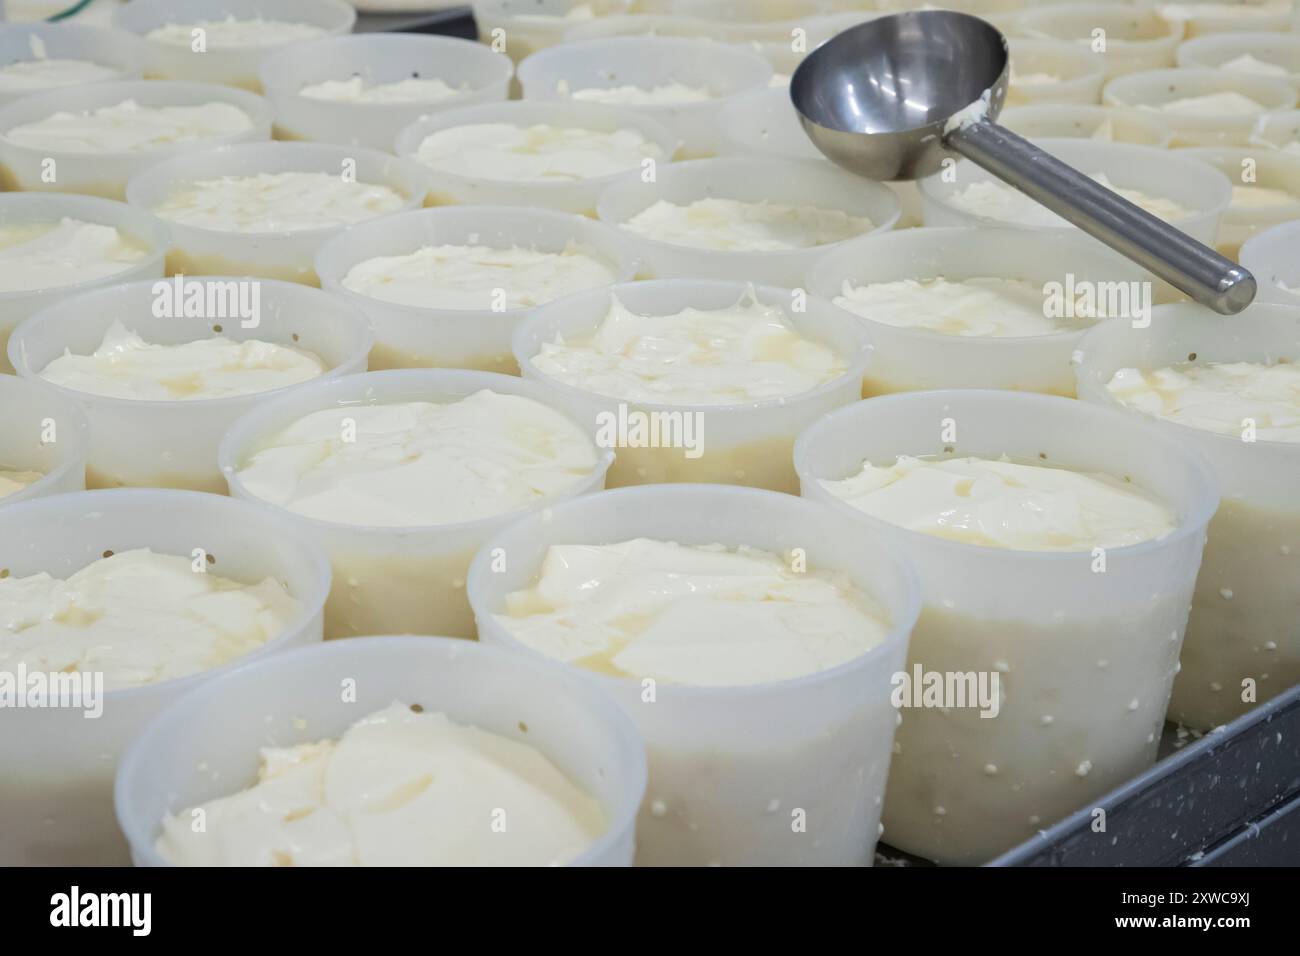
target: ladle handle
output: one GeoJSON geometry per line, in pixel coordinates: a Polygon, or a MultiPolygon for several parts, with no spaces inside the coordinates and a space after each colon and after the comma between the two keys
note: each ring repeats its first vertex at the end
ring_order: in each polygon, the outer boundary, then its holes
{"type": "Polygon", "coordinates": [[[946,145],[1125,256],[1176,287],[1199,303],[1224,315],[1236,314],[1250,304],[1256,293],[1256,280],[1250,272],[1115,193],[1012,132],[986,119],[953,130],[944,137],[946,145]]]}

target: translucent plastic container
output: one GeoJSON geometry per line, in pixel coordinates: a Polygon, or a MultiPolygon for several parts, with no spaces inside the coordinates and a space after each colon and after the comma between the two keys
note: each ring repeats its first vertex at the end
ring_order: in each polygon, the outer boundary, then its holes
{"type": "MultiPolygon", "coordinates": [[[[175,344],[219,335],[239,341],[256,339],[313,351],[327,366],[327,378],[363,370],[373,339],[364,317],[351,306],[313,288],[268,280],[184,277],[186,296],[196,283],[239,291],[232,284],[255,283],[261,309],[252,319],[226,315],[204,318],[181,317],[163,305],[155,315],[154,305],[167,302],[164,286],[175,288],[176,280],[144,280],[97,289],[59,302],[35,314],[16,329],[9,343],[9,357],[20,376],[37,380],[42,369],[67,350],[86,356],[99,347],[110,324],[117,320],[152,344],[175,344]]],[[[277,395],[307,387],[303,383],[276,390],[223,398],[167,401],[136,400],[101,396],[49,385],[81,406],[92,427],[85,480],[92,489],[122,486],[183,488],[224,494],[225,482],[217,467],[217,445],[227,429],[240,416],[277,395]]]]}
{"type": "MultiPolygon", "coordinates": [[[[1130,314],[1098,318],[1123,322],[1141,320],[1136,307],[1144,302],[1149,310],[1154,296],[1152,276],[1082,233],[1064,230],[1049,232],[999,228],[928,228],[890,233],[846,243],[817,262],[808,272],[806,286],[811,294],[830,302],[842,294],[846,281],[854,286],[901,280],[995,278],[1019,279],[1043,288],[1046,309],[1048,284],[1059,284],[1064,298],[1074,299],[1064,291],[1091,285],[1102,299],[1104,289],[1121,287],[1130,314]]],[[[1045,335],[1009,337],[962,336],[893,326],[853,314],[866,326],[875,348],[862,390],[865,397],[895,392],[942,388],[992,388],[1050,393],[1074,397],[1074,375],[1069,359],[1093,320],[1064,320],[1078,329],[1045,335]]]]}
{"type": "Polygon", "coordinates": [[[1176,52],[1177,66],[1198,69],[1225,69],[1225,65],[1242,57],[1249,56],[1269,66],[1280,67],[1290,74],[1286,78],[1300,88],[1300,36],[1289,33],[1237,33],[1229,32],[1198,37],[1180,44],[1176,52]]]}
{"type": "Polygon", "coordinates": [[[1028,38],[1073,41],[1079,48],[1091,51],[1103,64],[1108,78],[1130,72],[1174,66],[1175,48],[1183,38],[1183,24],[1162,19],[1155,10],[1118,3],[1053,3],[1034,6],[1018,16],[1012,29],[1012,35],[1028,38]],[[1092,48],[1102,36],[1105,40],[1105,51],[1092,48]]]}
{"type": "Polygon", "coordinates": [[[397,133],[423,116],[441,110],[506,99],[513,68],[509,59],[478,43],[450,37],[428,35],[380,33],[331,38],[291,47],[264,60],[259,72],[265,94],[276,110],[276,138],[357,145],[391,152],[397,133]],[[458,90],[454,96],[431,102],[389,103],[345,102],[302,96],[303,87],[328,81],[344,81],[356,76],[372,84],[392,83],[411,78],[438,79],[458,90]]]}
{"type": "Polygon", "coordinates": [[[116,199],[123,199],[127,182],[137,171],[162,159],[222,145],[269,140],[271,133],[271,106],[265,99],[248,92],[211,84],[151,81],[84,84],[26,97],[0,108],[0,182],[6,190],[84,193],[116,199]],[[11,142],[4,134],[16,126],[37,122],[59,112],[85,113],[123,103],[129,99],[147,107],[198,106],[215,101],[230,104],[249,115],[251,128],[229,136],[218,136],[177,144],[164,149],[130,152],[70,152],[31,148],[11,142]]]}
{"type": "Polygon", "coordinates": [[[656,105],[622,104],[660,121],[680,139],[684,157],[715,155],[719,150],[718,117],[728,100],[739,93],[767,88],[773,72],[769,63],[755,53],[703,39],[652,37],[616,37],[607,39],[568,43],[534,54],[518,66],[518,78],[526,100],[567,100],[584,90],[631,86],[648,90],[674,83],[707,90],[711,98],[702,101],[656,105]]]}
{"type": "MultiPolygon", "coordinates": [[[[45,572],[64,579],[107,553],[146,547],[160,553],[190,556],[198,547],[214,559],[208,572],[251,583],[273,576],[303,606],[281,635],[237,660],[247,662],[321,640],[321,610],[331,579],[325,558],[287,523],[263,516],[248,505],[222,497],[175,491],[119,490],[53,496],[0,509],[0,567],[17,577],[45,572]]],[[[0,834],[0,861],[5,865],[128,865],[128,848],[113,815],[113,778],[118,760],[133,736],[166,706],[209,679],[240,665],[234,663],[177,679],[104,692],[100,717],[72,708],[7,708],[4,734],[0,736],[0,759],[12,772],[0,776],[0,812],[6,823],[0,834]]]]}
{"type": "Polygon", "coordinates": [[[1300,257],[1295,254],[1300,245],[1300,222],[1289,222],[1261,231],[1245,242],[1240,251],[1240,263],[1255,275],[1258,283],[1258,298],[1260,302],[1269,302],[1300,307],[1300,257]]]}
{"type": "MultiPolygon", "coordinates": [[[[1087,175],[1103,174],[1117,187],[1136,190],[1148,196],[1173,200],[1190,213],[1170,223],[1202,243],[1213,244],[1219,223],[1231,200],[1231,184],[1222,173],[1200,160],[1176,152],[1136,145],[1075,139],[1043,139],[1035,142],[1038,146],[1087,175]]],[[[924,222],[928,226],[955,225],[1019,225],[977,215],[950,205],[950,196],[976,182],[993,180],[992,175],[969,162],[961,162],[955,167],[956,177],[946,176],[942,171],[918,181],[924,222]]],[[[1027,226],[1037,231],[1076,228],[1063,221],[1057,226],[1027,226]]]]}
{"type": "Polygon", "coordinates": [[[1291,110],[1270,113],[1260,116],[1248,140],[1249,145],[1255,145],[1281,149],[1291,153],[1300,154],[1300,110],[1291,110]]]}
{"type": "Polygon", "coordinates": [[[999,123],[1009,129],[1032,140],[1043,138],[1076,138],[1119,142],[1161,148],[1167,147],[1172,137],[1172,132],[1163,117],[1156,112],[1095,105],[1055,103],[1009,108],[999,116],[999,123]]]}
{"type": "MultiPolygon", "coordinates": [[[[43,59],[87,61],[113,71],[113,75],[92,82],[138,79],[142,74],[145,52],[143,44],[134,36],[124,31],[74,23],[43,24],[5,25],[0,31],[0,66],[43,59]]],[[[53,87],[21,86],[8,79],[0,79],[0,104],[6,104],[27,95],[48,90],[53,87]]]]}
{"type": "MultiPolygon", "coordinates": [[[[491,535],[522,514],[550,509],[554,499],[488,518],[449,524],[409,527],[368,526],[322,521],[294,514],[253,496],[244,486],[236,472],[262,443],[307,414],[331,408],[345,409],[356,405],[422,401],[451,403],[486,388],[501,394],[521,395],[555,407],[545,388],[515,377],[475,371],[436,369],[403,369],[349,376],[303,389],[275,401],[264,401],[229,430],[220,446],[219,459],[233,496],[251,501],[261,511],[281,515],[307,533],[327,552],[333,565],[335,585],[326,608],[325,636],[333,638],[382,633],[437,634],[473,639],[474,622],[465,591],[465,576],[474,553],[491,535]]],[[[605,453],[590,473],[573,486],[570,496],[601,489],[612,456],[605,453]]]]}
{"type": "Polygon", "coordinates": [[[1160,4],[1157,8],[1166,19],[1184,24],[1186,37],[1192,38],[1225,32],[1247,31],[1252,32],[1267,31],[1282,33],[1290,29],[1293,4],[1287,0],[1246,0],[1242,2],[1219,0],[1173,0],[1173,2],[1160,4]]]}
{"type": "MultiPolygon", "coordinates": [[[[634,110],[580,102],[536,101],[513,101],[443,111],[421,119],[401,130],[395,142],[395,153],[416,161],[419,147],[427,137],[439,131],[472,124],[505,123],[523,127],[546,125],[606,132],[634,129],[662,151],[654,165],[660,174],[669,165],[679,145],[677,136],[656,120],[634,110]]],[[[608,185],[640,168],[586,179],[529,181],[477,178],[434,169],[434,187],[429,199],[429,205],[477,204],[534,206],[593,216],[597,199],[608,185]]]]}
{"type": "MultiPolygon", "coordinates": [[[[869,219],[871,234],[893,229],[900,215],[900,202],[886,186],[855,175],[825,162],[728,157],[679,163],[659,169],[654,182],[644,182],[637,176],[625,177],[602,193],[596,208],[600,220],[621,230],[624,223],[660,200],[682,206],[707,198],[731,199],[745,202],[813,206],[869,219]]],[[[755,281],[792,287],[799,284],[808,266],[838,243],[768,252],[714,250],[667,243],[624,230],[643,260],[646,274],[656,278],[692,278],[755,281]]]]}
{"type": "MultiPolygon", "coordinates": [[[[428,171],[415,163],[374,150],[328,144],[275,142],[222,148],[195,153],[153,165],[133,176],[127,186],[127,202],[146,211],[154,210],[174,192],[196,182],[231,176],[251,176],[260,173],[305,172],[351,175],[356,183],[384,185],[402,196],[401,211],[422,207],[430,183],[428,171]]],[[[346,226],[266,232],[243,232],[214,229],[166,219],[174,240],[167,260],[168,272],[190,275],[245,275],[319,285],[313,264],[314,256],[326,241],[345,230],[346,226]]]]}
{"type": "Polygon", "coordinates": [[[1092,104],[1099,102],[1105,77],[1105,69],[1099,58],[1086,47],[1055,40],[1014,39],[1010,42],[1013,70],[1013,78],[1008,88],[1005,102],[1008,107],[1036,103],[1069,103],[1092,104]],[[1023,78],[1051,77],[1048,81],[1025,82],[1023,78]]]}
{"type": "Polygon", "coordinates": [[[1015,24],[1016,18],[1033,0],[945,0],[941,5],[933,3],[928,0],[879,0],[878,6],[881,11],[890,13],[899,11],[935,9],[955,10],[973,15],[992,23],[1005,33],[1015,24]]]}
{"type": "Polygon", "coordinates": [[[1221,171],[1237,186],[1254,186],[1286,192],[1292,197],[1289,202],[1263,206],[1231,205],[1221,219],[1216,245],[1219,251],[1230,258],[1237,259],[1243,243],[1256,233],[1282,223],[1300,218],[1300,155],[1279,151],[1262,151],[1257,147],[1205,147],[1186,150],[1186,154],[1203,160],[1221,171]]]}
{"type": "Polygon", "coordinates": [[[1262,105],[1265,111],[1287,110],[1296,106],[1296,89],[1289,80],[1217,70],[1181,68],[1137,72],[1109,81],[1103,91],[1103,101],[1111,106],[1160,110],[1173,132],[1171,146],[1222,145],[1246,144],[1261,113],[1198,111],[1194,114],[1169,112],[1162,109],[1162,104],[1178,100],[1222,93],[1239,93],[1262,105]]]}
{"type": "MultiPolygon", "coordinates": [[[[1168,422],[1120,407],[1123,415],[1161,433],[1164,438],[1209,460],[1221,489],[1222,501],[1210,527],[1168,717],[1194,728],[1208,729],[1225,723],[1300,682],[1300,637],[1294,625],[1300,608],[1300,505],[1295,492],[1300,475],[1300,444],[1260,440],[1249,442],[1236,435],[1223,435],[1168,422]],[[1244,700],[1249,679],[1255,700],[1244,700]]],[[[1151,326],[1143,331],[1107,325],[1084,338],[1078,369],[1079,398],[1112,409],[1118,407],[1105,385],[1120,368],[1149,369],[1194,363],[1300,361],[1300,310],[1268,304],[1254,305],[1228,322],[1208,310],[1187,303],[1159,308],[1151,326]]]]}
{"type": "Polygon", "coordinates": [[[829,505],[845,528],[883,537],[893,553],[912,561],[919,572],[923,608],[910,645],[910,673],[974,676],[990,692],[984,706],[904,707],[884,808],[884,839],[897,848],[946,864],[982,863],[1101,796],[1151,765],[1156,756],[1208,521],[1219,499],[1208,463],[1183,443],[1134,418],[1065,398],[999,391],[924,391],[872,399],[829,415],[802,434],[794,452],[804,496],[829,505]],[[1127,477],[1175,509],[1179,526],[1161,539],[1100,552],[1037,552],[986,548],[903,529],[872,517],[827,492],[820,481],[856,475],[864,460],[890,465],[898,455],[1002,457],[1127,477]]]}
{"type": "Polygon", "coordinates": [[[789,453],[799,431],[827,411],[857,399],[872,345],[862,323],[826,302],[807,296],[800,312],[795,291],[770,287],[754,289],[759,302],[783,309],[787,320],[802,336],[831,348],[847,368],[841,375],[810,391],[785,398],[730,405],[656,404],[624,401],[565,384],[541,372],[532,362],[544,343],[554,342],[559,335],[569,342],[593,333],[607,316],[615,298],[636,314],[673,315],[687,308],[724,309],[738,304],[749,288],[744,282],[674,279],[625,284],[574,295],[538,309],[520,325],[514,340],[515,355],[524,377],[542,385],[550,401],[599,435],[602,422],[633,421],[645,414],[647,423],[666,415],[691,416],[696,428],[690,448],[685,430],[674,447],[633,447],[630,440],[619,443],[606,481],[610,487],[678,482],[711,482],[793,492],[798,488],[789,453]]]}
{"type": "Polygon", "coordinates": [[[505,52],[516,63],[534,52],[560,43],[568,29],[593,18],[625,13],[629,8],[632,0],[473,0],[472,7],[480,42],[490,45],[497,52],[505,52]]]}
{"type": "Polygon", "coordinates": [[[0,228],[23,226],[38,222],[56,224],[65,218],[112,226],[146,253],[144,257],[126,269],[100,279],[91,279],[39,290],[0,292],[0,373],[13,373],[7,354],[8,339],[18,324],[39,310],[68,296],[92,289],[138,279],[162,277],[164,270],[164,258],[170,243],[170,233],[166,226],[154,217],[119,202],[77,195],[0,193],[0,228]]]}
{"type": "Polygon", "coordinates": [[[636,814],[646,786],[646,757],[635,726],[613,701],[565,669],[492,648],[444,638],[416,636],[387,636],[335,642],[269,658],[222,676],[165,710],[140,733],[121,761],[115,789],[118,821],[130,844],[132,861],[139,866],[167,866],[155,848],[164,817],[252,785],[256,778],[260,747],[286,747],[340,737],[357,720],[398,700],[536,748],[584,792],[599,800],[610,828],[571,864],[577,866],[627,866],[633,857],[636,814]],[[356,688],[355,700],[342,701],[338,688],[350,680],[356,688]]]}
{"type": "Polygon", "coordinates": [[[350,33],[356,20],[356,12],[352,5],[342,0],[133,0],[116,10],[114,24],[145,39],[148,51],[146,75],[152,78],[192,80],[241,87],[260,92],[258,69],[266,57],[280,50],[309,40],[298,40],[287,43],[254,43],[246,45],[214,45],[206,37],[204,49],[195,50],[196,37],[185,46],[148,39],[148,34],[155,29],[174,24],[195,24],[206,21],[262,19],[320,27],[322,37],[350,33]]]}
{"type": "Polygon", "coordinates": [[[868,652],[836,668],[790,680],[724,688],[657,685],[647,703],[646,682],[581,671],[585,679],[616,700],[637,725],[649,751],[650,778],[637,828],[637,865],[870,865],[878,834],[880,806],[897,718],[890,701],[891,677],[901,669],[917,611],[916,583],[910,569],[884,546],[884,535],[861,533],[823,506],[770,492],[703,485],[625,489],[579,499],[516,522],[489,541],[473,564],[469,588],[483,642],[504,647],[520,657],[539,657],[494,620],[510,592],[531,586],[550,545],[612,543],[643,536],[688,545],[744,545],[782,554],[803,548],[809,569],[842,571],[882,608],[891,625],[888,639],[868,652]],[[492,554],[507,554],[504,572],[493,571],[492,554]],[[806,812],[806,831],[793,825],[806,812]]]}
{"type": "Polygon", "coordinates": [[[415,211],[352,227],[323,246],[315,262],[325,290],[347,301],[368,316],[376,335],[370,359],[370,370],[422,367],[461,368],[519,374],[511,348],[511,336],[532,308],[514,308],[501,311],[440,308],[433,301],[426,308],[389,302],[345,288],[343,282],[352,267],[375,257],[405,255],[429,245],[483,245],[500,249],[521,248],[560,253],[572,245],[606,262],[619,282],[635,279],[639,265],[630,242],[612,229],[584,217],[547,210],[479,206],[467,208],[445,207],[415,211]]]}
{"type": "Polygon", "coordinates": [[[0,407],[5,411],[0,420],[0,471],[37,472],[40,477],[18,490],[0,496],[0,509],[39,497],[83,490],[85,485],[85,462],[88,443],[88,426],[85,417],[75,403],[46,386],[7,375],[0,375],[0,407]]]}

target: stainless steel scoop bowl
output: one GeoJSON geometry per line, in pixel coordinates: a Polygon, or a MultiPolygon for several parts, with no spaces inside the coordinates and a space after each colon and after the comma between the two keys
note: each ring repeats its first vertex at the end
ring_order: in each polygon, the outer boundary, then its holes
{"type": "Polygon", "coordinates": [[[1251,304],[1257,285],[1251,273],[994,122],[1004,102],[1010,67],[1006,40],[995,27],[971,15],[934,9],[883,16],[845,30],[809,54],[794,72],[790,86],[792,102],[810,139],[825,156],[846,169],[875,180],[917,179],[937,171],[945,158],[961,154],[1209,308],[1232,315],[1251,304]]]}

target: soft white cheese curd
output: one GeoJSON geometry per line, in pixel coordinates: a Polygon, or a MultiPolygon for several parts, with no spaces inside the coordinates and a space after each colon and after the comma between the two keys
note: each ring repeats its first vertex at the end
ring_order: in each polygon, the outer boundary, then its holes
{"type": "Polygon", "coordinates": [[[120,103],[79,113],[61,111],[37,121],[12,127],[2,134],[10,142],[26,148],[79,153],[132,153],[156,150],[207,139],[231,136],[253,128],[253,122],[247,113],[232,104],[215,101],[193,106],[145,106],[129,98],[120,103]]]}
{"type": "Polygon", "coordinates": [[[420,162],[438,171],[488,180],[525,182],[578,181],[611,175],[638,168],[644,159],[664,159],[664,149],[635,129],[607,131],[539,124],[525,127],[507,123],[478,123],[454,127],[430,134],[418,146],[416,157],[420,162]]]}
{"type": "MultiPolygon", "coordinates": [[[[980,180],[950,194],[947,198],[948,205],[971,215],[1025,226],[1070,226],[1066,220],[1008,184],[993,180],[980,180]]],[[[1175,221],[1188,216],[1190,211],[1172,199],[1151,195],[1139,190],[1116,186],[1106,175],[1098,173],[1091,176],[1097,182],[1151,214],[1167,221],[1175,221]]]]}
{"type": "Polygon", "coordinates": [[[1280,65],[1262,60],[1251,54],[1247,53],[1221,63],[1218,68],[1225,71],[1270,76],[1286,77],[1290,75],[1290,70],[1280,65]]]}
{"type": "Polygon", "coordinates": [[[220,20],[205,19],[189,23],[168,23],[149,31],[145,36],[148,41],[194,49],[197,39],[201,37],[206,48],[238,48],[271,46],[322,37],[327,31],[318,25],[257,17],[242,19],[232,15],[220,20]]]}
{"type": "Polygon", "coordinates": [[[346,179],[337,174],[324,172],[287,171],[201,180],[177,187],[151,211],[162,219],[214,230],[255,233],[324,229],[348,225],[401,209],[405,201],[402,195],[389,186],[346,179]]]}
{"type": "Polygon", "coordinates": [[[321,375],[327,369],[321,359],[309,351],[256,339],[237,341],[218,335],[173,345],[149,343],[117,320],[108,327],[100,346],[87,356],[68,351],[48,363],[39,373],[43,380],[84,393],[122,399],[176,401],[223,398],[272,390],[303,382],[321,375]]]}
{"type": "Polygon", "coordinates": [[[1234,209],[1258,209],[1300,203],[1300,196],[1283,189],[1253,185],[1244,185],[1234,184],[1230,206],[1234,209]]]}
{"type": "Polygon", "coordinates": [[[8,469],[0,465],[0,500],[8,496],[24,489],[44,477],[43,473],[36,471],[12,469],[8,469]]]}
{"type": "Polygon", "coordinates": [[[1157,107],[1146,106],[1146,108],[1156,108],[1166,113],[1196,117],[1210,115],[1238,116],[1265,112],[1268,107],[1237,91],[1220,91],[1213,93],[1181,98],[1163,102],[1157,107]]]}
{"type": "Polygon", "coordinates": [[[468,84],[453,86],[438,77],[408,77],[397,81],[381,83],[372,82],[360,76],[353,76],[345,80],[329,80],[317,83],[304,85],[299,91],[300,96],[312,99],[351,103],[384,104],[434,103],[452,98],[468,91],[468,84]]]}
{"type": "Polygon", "coordinates": [[[0,66],[0,91],[9,92],[35,91],[111,79],[119,76],[119,71],[88,60],[60,58],[36,58],[36,59],[16,61],[0,66]]]}
{"type": "Polygon", "coordinates": [[[1018,86],[1038,86],[1054,84],[1062,81],[1063,77],[1056,74],[1045,72],[1017,73],[1013,64],[1010,79],[1010,84],[1018,86]]]}
{"type": "Polygon", "coordinates": [[[841,210],[810,206],[705,197],[682,206],[660,199],[620,225],[623,229],[652,240],[689,247],[721,251],[768,252],[810,248],[844,240],[870,231],[874,226],[868,218],[850,215],[841,210]]]}
{"type": "Polygon", "coordinates": [[[18,292],[35,290],[99,279],[128,270],[148,256],[147,251],[111,226],[66,218],[56,222],[33,223],[0,227],[0,292],[18,292]]]}
{"type": "Polygon", "coordinates": [[[0,670],[12,672],[21,666],[32,672],[103,672],[105,690],[142,686],[214,668],[257,649],[282,633],[301,607],[274,578],[257,583],[243,583],[203,569],[196,572],[192,557],[162,554],[144,548],[104,556],[64,579],[45,573],[0,578],[0,670]]]}
{"type": "Polygon", "coordinates": [[[939,277],[925,280],[908,279],[857,285],[845,279],[842,294],[833,300],[834,304],[870,320],[902,328],[918,328],[950,335],[986,337],[1030,336],[1051,334],[1081,327],[1080,321],[1046,317],[1044,292],[1040,286],[1022,280],[993,277],[977,277],[955,280],[939,277]]]}
{"type": "Polygon", "coordinates": [[[700,687],[740,686],[789,679],[837,667],[883,642],[888,629],[878,608],[843,576],[835,573],[791,568],[781,556],[749,547],[693,546],[641,538],[608,545],[560,545],[549,547],[536,587],[508,595],[505,613],[495,617],[516,639],[544,655],[602,673],[700,687]]]}
{"type": "Polygon", "coordinates": [[[671,81],[648,88],[631,85],[623,85],[607,87],[586,87],[569,92],[563,80],[559,86],[561,94],[568,94],[572,99],[614,105],[635,105],[639,106],[674,105],[703,102],[713,99],[713,95],[707,87],[689,85],[678,81],[671,81]]]}
{"type": "Polygon", "coordinates": [[[421,712],[396,702],[355,722],[338,740],[261,749],[257,782],[246,789],[165,818],[156,849],[170,864],[193,866],[562,866],[577,857],[609,827],[599,803],[579,788],[536,748],[454,720],[441,713],[421,712]],[[202,811],[206,826],[199,832],[191,825],[196,808],[202,811]]]}

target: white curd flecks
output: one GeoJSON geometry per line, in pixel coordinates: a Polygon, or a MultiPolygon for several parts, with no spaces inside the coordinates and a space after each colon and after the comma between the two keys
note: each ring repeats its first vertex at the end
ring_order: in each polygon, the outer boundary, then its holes
{"type": "Polygon", "coordinates": [[[722,251],[769,252],[809,248],[848,239],[872,230],[873,225],[867,217],[854,216],[837,209],[829,209],[808,205],[794,205],[706,197],[683,206],[661,199],[621,224],[623,229],[652,240],[696,248],[722,251]]]}
{"type": "Polygon", "coordinates": [[[358,75],[342,80],[329,80],[305,85],[300,88],[298,95],[312,99],[351,103],[386,104],[434,103],[455,97],[468,91],[468,85],[453,86],[438,77],[408,77],[392,82],[372,82],[358,75]]]}
{"type": "Polygon", "coordinates": [[[111,226],[68,218],[55,222],[38,222],[0,227],[0,292],[16,292],[31,291],[99,279],[128,270],[147,257],[146,250],[111,226]]]}
{"type": "Polygon", "coordinates": [[[438,171],[488,180],[530,182],[571,182],[611,175],[639,168],[643,160],[665,158],[663,148],[633,128],[608,131],[540,124],[525,127],[506,123],[478,123],[449,128],[430,134],[419,145],[416,156],[420,162],[438,171]]]}
{"type": "MultiPolygon", "coordinates": [[[[1025,226],[1070,226],[1069,222],[1013,187],[996,180],[980,180],[952,193],[946,200],[950,206],[974,216],[1025,226]]],[[[1174,200],[1165,197],[1153,196],[1139,190],[1116,186],[1106,175],[1098,173],[1091,176],[1097,182],[1156,217],[1172,222],[1188,216],[1190,211],[1174,200]]]]}
{"type": "Polygon", "coordinates": [[[132,153],[163,149],[182,144],[235,135],[252,129],[253,121],[243,110],[229,103],[215,101],[193,106],[146,106],[129,99],[120,103],[79,113],[57,112],[40,120],[16,126],[3,132],[3,138],[25,148],[78,153],[132,153]]]}
{"type": "Polygon", "coordinates": [[[915,328],[952,335],[982,337],[1007,337],[1045,335],[1082,327],[1078,320],[1052,318],[1046,314],[1044,293],[1042,287],[1023,280],[994,277],[976,277],[954,280],[938,277],[924,280],[910,279],[854,285],[850,280],[844,280],[842,294],[834,298],[833,304],[870,320],[901,328],[915,328]]]}
{"type": "Polygon", "coordinates": [[[325,35],[327,30],[315,24],[284,21],[259,17],[241,19],[232,15],[220,20],[206,19],[188,23],[168,23],[149,31],[144,38],[157,43],[194,49],[200,37],[205,48],[232,48],[273,46],[303,40],[315,39],[325,35]]]}

